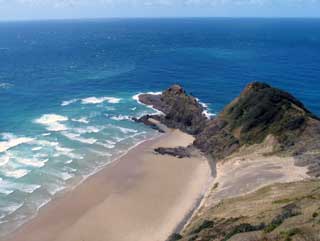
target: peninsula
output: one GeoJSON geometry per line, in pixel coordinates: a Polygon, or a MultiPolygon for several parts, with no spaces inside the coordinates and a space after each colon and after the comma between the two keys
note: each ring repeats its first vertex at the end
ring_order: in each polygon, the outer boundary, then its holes
{"type": "Polygon", "coordinates": [[[217,241],[320,240],[320,182],[317,178],[320,174],[320,119],[313,114],[298,100],[288,93],[263,83],[255,82],[247,85],[241,94],[228,105],[224,109],[216,118],[210,119],[205,114],[206,109],[195,96],[189,95],[180,85],[174,85],[158,95],[144,94],[139,95],[139,101],[162,112],[162,114],[144,116],[134,120],[145,124],[163,133],[160,137],[145,142],[130,150],[126,155],[87,180],[77,188],[62,195],[41,210],[37,216],[5,240],[10,241],[30,240],[35,241],[163,241],[167,240],[196,241],[217,241]]]}

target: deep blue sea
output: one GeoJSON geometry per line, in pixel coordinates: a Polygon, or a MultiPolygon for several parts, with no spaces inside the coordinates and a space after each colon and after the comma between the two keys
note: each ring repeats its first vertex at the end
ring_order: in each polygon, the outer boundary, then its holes
{"type": "Polygon", "coordinates": [[[0,237],[36,214],[38,209],[50,201],[57,193],[77,185],[87,177],[125,153],[129,148],[146,139],[154,137],[157,133],[140,124],[130,121],[131,117],[155,112],[137,103],[133,96],[141,92],[160,91],[175,83],[179,83],[209,107],[210,112],[217,113],[229,102],[251,81],[263,81],[290,92],[300,99],[311,111],[320,116],[320,19],[217,19],[127,19],[29,22],[0,22],[0,237]]]}

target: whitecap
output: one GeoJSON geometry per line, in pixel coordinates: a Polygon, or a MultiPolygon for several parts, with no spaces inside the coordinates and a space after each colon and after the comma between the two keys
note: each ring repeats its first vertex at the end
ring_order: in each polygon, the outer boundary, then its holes
{"type": "Polygon", "coordinates": [[[11,157],[12,156],[8,153],[5,154],[0,156],[0,167],[6,165],[9,161],[11,157]]]}
{"type": "Polygon", "coordinates": [[[140,95],[145,94],[156,95],[160,95],[163,93],[160,91],[158,92],[151,92],[141,93],[141,92],[132,96],[132,99],[139,103],[140,104],[144,104],[140,102],[139,97],[140,95]]]}
{"type": "Polygon", "coordinates": [[[32,151],[38,151],[42,149],[44,147],[38,146],[40,147],[36,147],[32,148],[32,151]]]}
{"type": "Polygon", "coordinates": [[[63,131],[68,129],[65,125],[60,122],[64,122],[68,121],[68,117],[60,115],[54,114],[44,114],[39,118],[35,120],[35,124],[36,123],[46,126],[48,131],[63,131]]]}
{"type": "Polygon", "coordinates": [[[73,153],[74,150],[70,148],[59,146],[61,145],[59,145],[55,147],[55,149],[57,152],[52,156],[57,157],[62,155],[72,159],[83,159],[83,156],[82,156],[78,154],[73,153]]]}
{"type": "Polygon", "coordinates": [[[48,185],[47,190],[52,196],[61,191],[65,189],[66,187],[61,185],[51,184],[52,185],[48,185]]]}
{"type": "Polygon", "coordinates": [[[40,159],[45,158],[46,159],[50,156],[46,153],[38,153],[33,156],[40,159]]]}
{"type": "Polygon", "coordinates": [[[99,142],[95,143],[106,148],[111,149],[115,147],[115,145],[114,144],[106,143],[99,142]]]}
{"type": "Polygon", "coordinates": [[[15,191],[9,188],[10,187],[3,186],[1,185],[1,181],[0,184],[0,193],[5,195],[9,195],[15,191]]]}
{"type": "Polygon", "coordinates": [[[42,136],[50,136],[52,134],[50,133],[43,133],[42,136]]]}
{"type": "Polygon", "coordinates": [[[62,172],[61,171],[60,176],[64,181],[66,181],[72,178],[73,176],[74,178],[74,175],[67,172],[62,172]]]}
{"type": "Polygon", "coordinates": [[[121,100],[120,98],[110,97],[89,97],[85,98],[81,100],[82,104],[99,104],[107,101],[109,103],[115,104],[120,102],[121,100]]]}
{"type": "Polygon", "coordinates": [[[48,160],[48,159],[41,161],[33,159],[19,158],[17,158],[17,162],[24,165],[28,166],[37,167],[43,167],[48,160]]]}
{"type": "Polygon", "coordinates": [[[164,115],[164,113],[152,107],[154,106],[150,105],[147,105],[143,103],[139,100],[139,96],[143,94],[159,95],[163,94],[161,93],[163,92],[148,92],[144,93],[139,93],[135,95],[132,96],[132,99],[136,101],[139,104],[144,105],[151,109],[155,111],[154,115],[155,114],[164,115]]]}
{"type": "Polygon", "coordinates": [[[13,84],[5,82],[1,82],[3,83],[0,83],[0,89],[8,89],[12,87],[13,85],[13,84]]]}
{"type": "Polygon", "coordinates": [[[72,100],[63,101],[61,104],[61,106],[67,106],[74,103],[78,101],[80,99],[70,99],[72,100]]]}
{"type": "Polygon", "coordinates": [[[0,141],[0,153],[3,152],[7,151],[7,150],[22,144],[30,142],[34,140],[33,138],[23,137],[17,137],[10,133],[6,133],[2,134],[3,138],[6,141],[0,141]]]}
{"type": "Polygon", "coordinates": [[[17,179],[18,179],[25,176],[26,175],[31,171],[24,169],[19,169],[17,170],[4,170],[2,171],[5,176],[7,177],[11,177],[17,179]]]}
{"type": "Polygon", "coordinates": [[[74,161],[71,159],[69,160],[68,160],[64,163],[66,164],[70,164],[74,161]]]}
{"type": "Polygon", "coordinates": [[[82,117],[78,119],[74,118],[73,117],[72,121],[81,123],[88,124],[89,122],[88,118],[84,117],[82,117]]]}
{"type": "Polygon", "coordinates": [[[131,120],[131,117],[126,115],[120,115],[116,116],[112,116],[110,119],[118,121],[125,120],[131,120]]]}
{"type": "Polygon", "coordinates": [[[87,126],[89,127],[79,128],[75,128],[72,130],[79,134],[93,133],[97,133],[101,131],[102,129],[103,131],[103,128],[99,128],[94,126],[87,126]]]}
{"type": "Polygon", "coordinates": [[[118,126],[116,126],[121,132],[125,134],[132,133],[137,133],[138,131],[134,129],[126,128],[118,126]]]}
{"type": "Polygon", "coordinates": [[[27,184],[10,182],[3,180],[1,181],[0,182],[0,193],[3,193],[7,195],[11,194],[14,190],[16,190],[27,193],[33,193],[33,192],[41,187],[41,185],[31,184],[27,184]]]}
{"type": "Polygon", "coordinates": [[[209,112],[209,108],[207,104],[203,102],[199,101],[201,100],[197,98],[196,99],[203,108],[204,109],[202,113],[204,115],[209,119],[210,119],[214,116],[216,116],[216,114],[214,113],[209,112]]]}
{"type": "Polygon", "coordinates": [[[68,132],[63,132],[62,134],[69,139],[72,140],[87,144],[92,144],[96,143],[97,140],[93,138],[85,138],[80,136],[80,134],[68,132]]]}
{"type": "Polygon", "coordinates": [[[22,188],[19,189],[20,191],[28,193],[32,193],[41,187],[41,185],[23,185],[22,188]]]}

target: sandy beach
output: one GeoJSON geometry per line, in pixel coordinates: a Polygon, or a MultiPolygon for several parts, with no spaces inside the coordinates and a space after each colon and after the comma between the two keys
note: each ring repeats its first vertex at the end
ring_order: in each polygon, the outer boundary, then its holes
{"type": "Polygon", "coordinates": [[[142,241],[146,240],[161,241],[168,237],[195,206],[206,190],[211,174],[207,160],[199,155],[189,158],[178,159],[174,157],[155,154],[153,150],[157,147],[167,147],[186,146],[193,142],[193,137],[177,130],[169,130],[166,134],[153,140],[146,141],[130,151],[124,156],[85,181],[75,189],[64,194],[49,203],[46,207],[42,208],[36,217],[28,222],[10,236],[2,240],[9,241],[127,241],[142,241]]]}

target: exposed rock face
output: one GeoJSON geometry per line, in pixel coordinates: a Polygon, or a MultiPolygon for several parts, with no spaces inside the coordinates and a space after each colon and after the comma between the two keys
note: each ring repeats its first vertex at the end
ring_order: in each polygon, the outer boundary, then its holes
{"type": "Polygon", "coordinates": [[[154,123],[155,122],[150,121],[150,117],[152,119],[159,120],[159,116],[155,115],[146,115],[139,118],[132,118],[133,121],[142,123],[147,126],[151,127],[151,128],[160,132],[162,133],[165,132],[154,123]]]}
{"type": "Polygon", "coordinates": [[[210,122],[196,138],[195,145],[203,151],[210,155],[215,159],[219,159],[230,154],[242,145],[249,145],[263,142],[268,135],[275,136],[279,144],[276,148],[286,150],[298,143],[302,134],[310,127],[309,123],[312,121],[317,123],[316,125],[320,126],[319,119],[305,108],[303,104],[288,93],[263,83],[254,82],[248,85],[242,93],[224,109],[217,119],[210,122]]]}
{"type": "Polygon", "coordinates": [[[267,136],[271,136],[275,138],[274,151],[292,155],[296,157],[298,165],[309,165],[310,170],[310,174],[316,176],[320,175],[320,144],[318,140],[320,139],[320,123],[319,118],[306,109],[304,105],[294,97],[288,93],[263,83],[255,82],[249,84],[239,96],[235,99],[220,113],[218,117],[209,121],[203,113],[204,109],[194,97],[188,95],[180,85],[174,85],[165,91],[160,95],[151,95],[147,94],[139,96],[140,102],[150,105],[164,113],[164,116],[158,116],[158,120],[169,127],[177,128],[190,134],[196,135],[194,145],[214,160],[219,160],[228,156],[239,149],[242,145],[250,145],[263,142],[267,136]]]}
{"type": "Polygon", "coordinates": [[[187,95],[181,86],[177,85],[174,85],[165,91],[160,95],[154,95],[144,94],[139,96],[139,100],[143,103],[152,106],[165,114],[164,116],[161,116],[161,122],[171,128],[177,128],[190,134],[194,135],[199,133],[203,129],[206,124],[208,120],[203,113],[204,109],[198,102],[194,97],[187,95]]]}
{"type": "Polygon", "coordinates": [[[160,147],[155,149],[155,152],[160,154],[163,155],[169,155],[174,156],[180,158],[191,157],[191,153],[189,148],[188,147],[184,147],[168,148],[160,147]]]}

